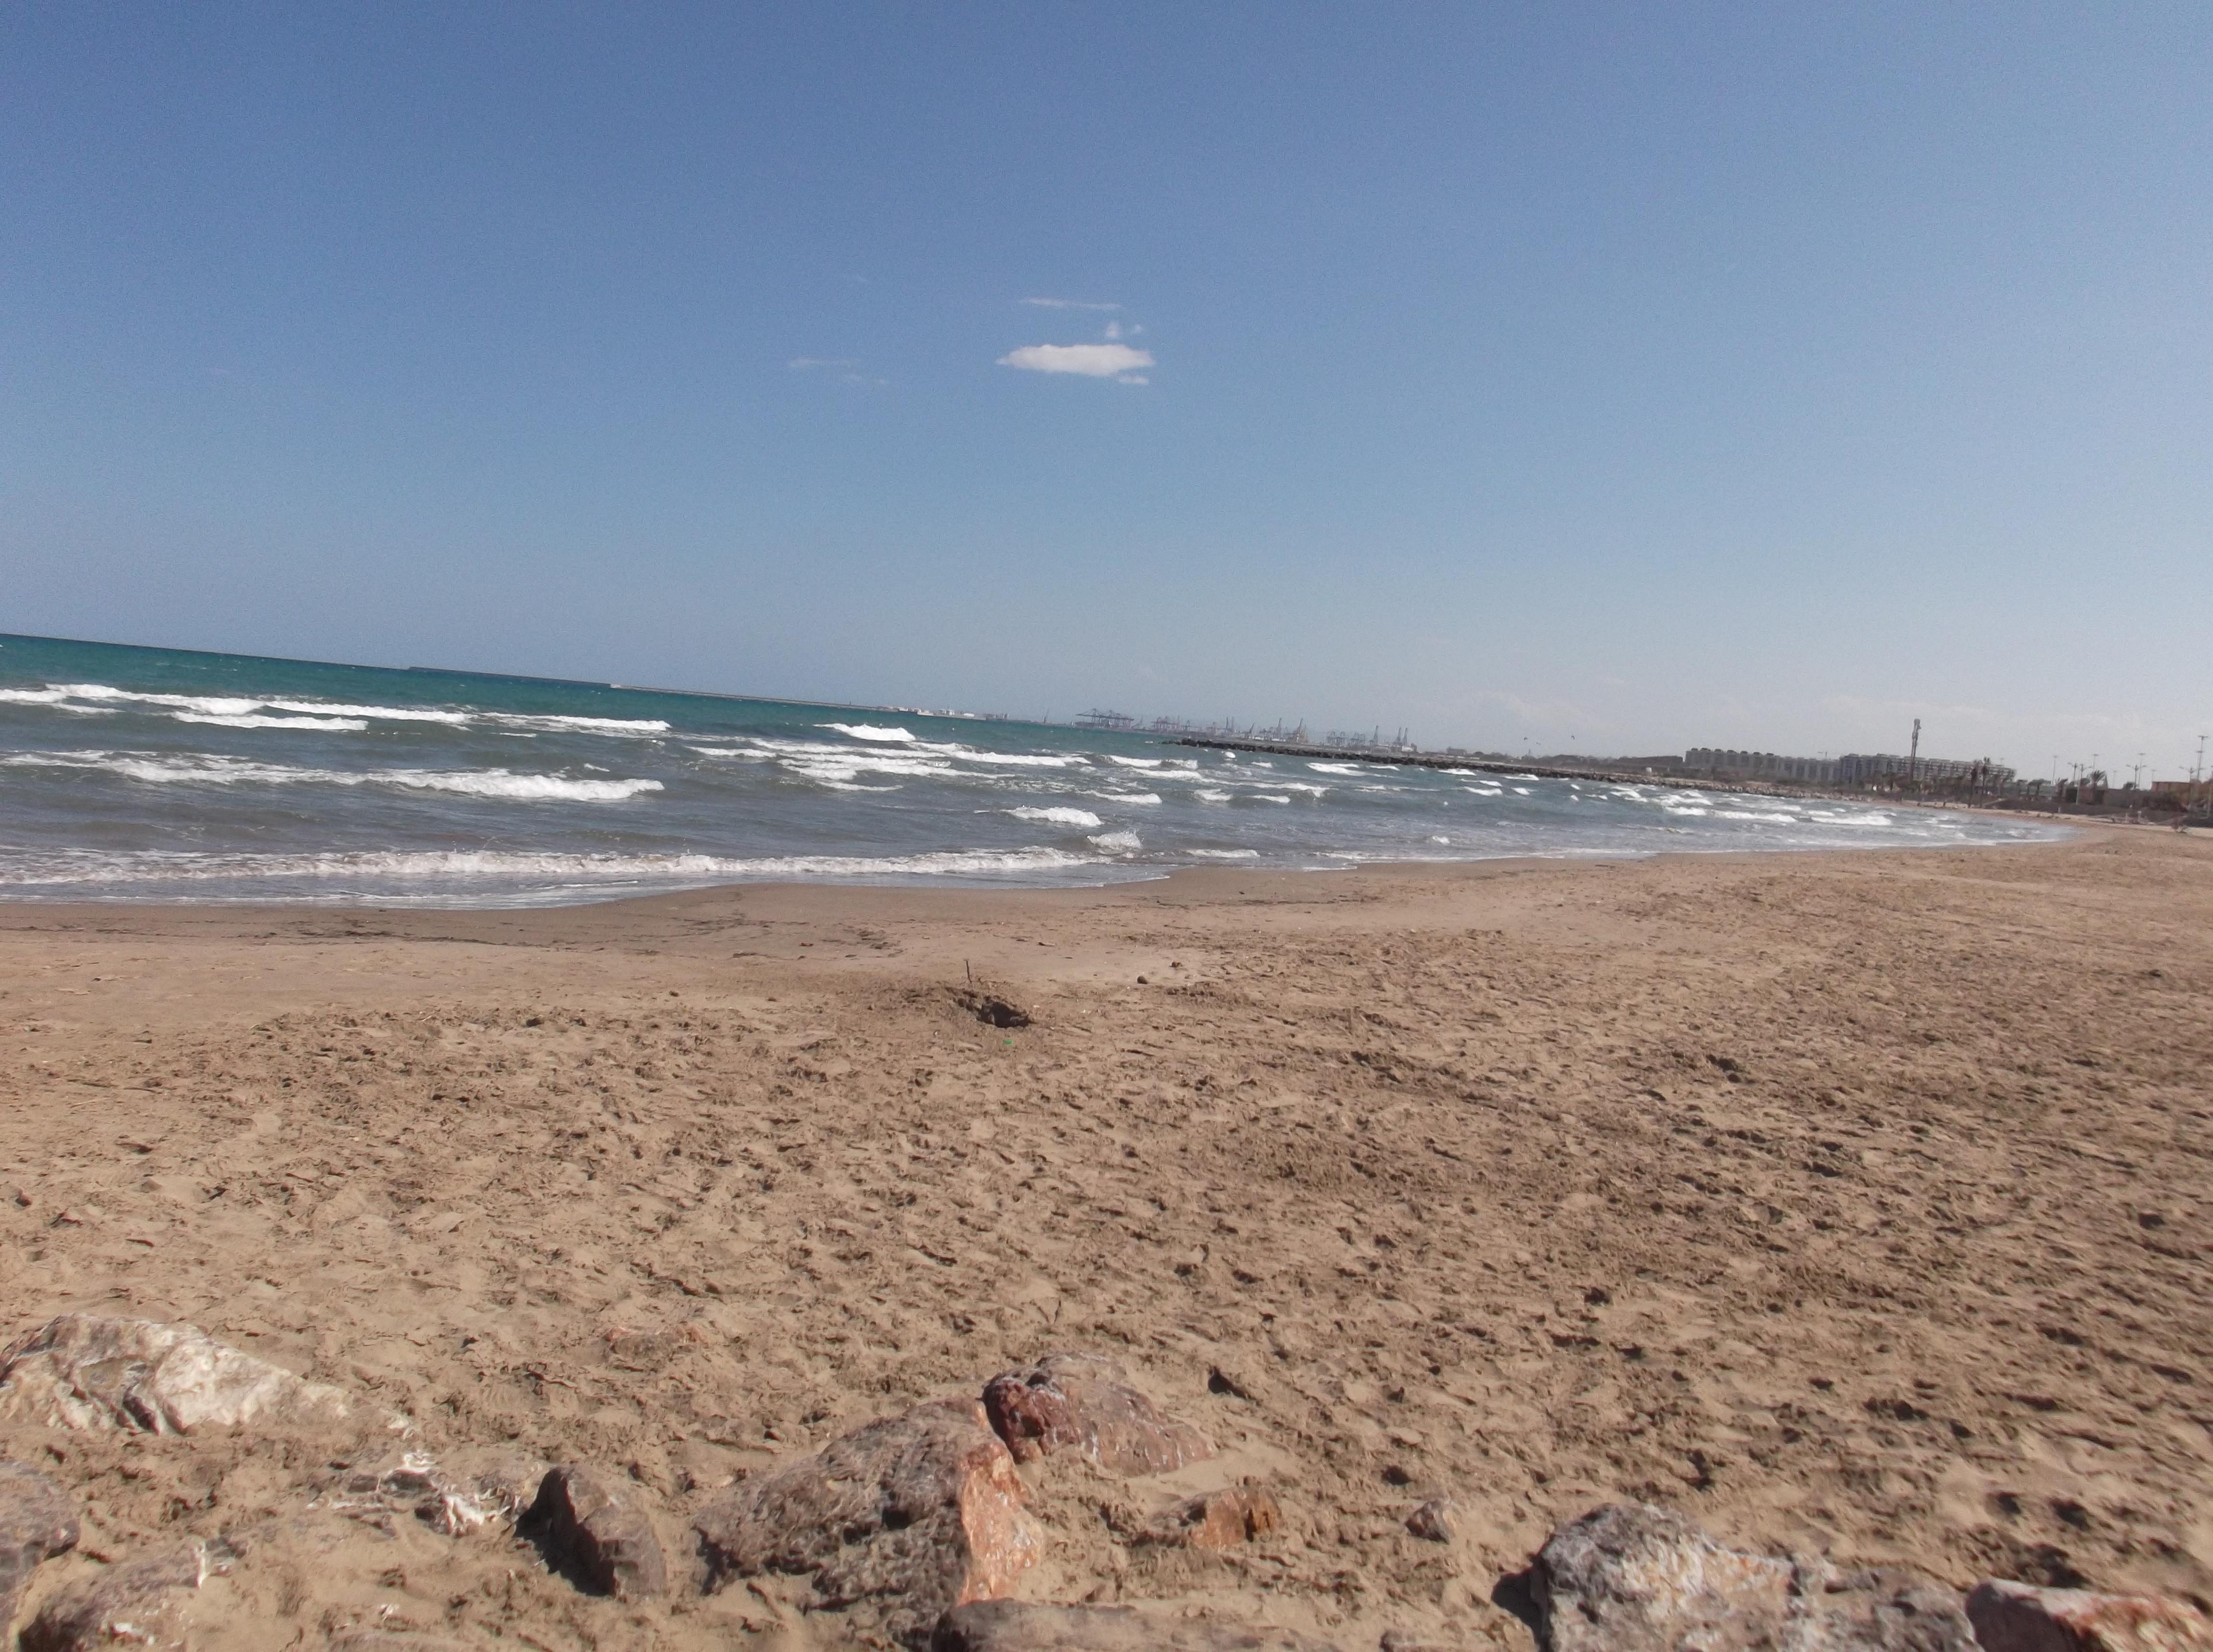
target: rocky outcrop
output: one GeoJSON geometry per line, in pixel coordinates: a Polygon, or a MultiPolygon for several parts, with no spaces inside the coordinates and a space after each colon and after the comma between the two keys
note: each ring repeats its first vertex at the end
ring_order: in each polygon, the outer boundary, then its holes
{"type": "Polygon", "coordinates": [[[186,1652],[190,1606],[210,1569],[207,1551],[196,1544],[116,1564],[64,1588],[47,1599],[20,1635],[21,1652],[86,1652],[125,1645],[169,1652],[186,1652]]]}
{"type": "Polygon", "coordinates": [[[1725,1548],[1679,1515],[1646,1504],[1617,1504],[1603,1507],[1554,1532],[1537,1558],[1529,1582],[1545,1652],[1975,1652],[1976,1642],[1956,1593],[1905,1573],[1838,1574],[1820,1562],[1785,1560],[1725,1548]]]}
{"type": "Polygon", "coordinates": [[[630,1600],[666,1594],[668,1578],[661,1548],[637,1494],[580,1465],[558,1466],[546,1472],[534,1501],[517,1528],[539,1545],[551,1566],[589,1592],[630,1600]]]}
{"type": "Polygon", "coordinates": [[[79,1521],[72,1501],[50,1480],[23,1464],[0,1460],[0,1643],[7,1639],[21,1589],[36,1567],[45,1560],[74,1547],[79,1537],[79,1521]]]}
{"type": "Polygon", "coordinates": [[[1289,1631],[1168,1617],[1125,1607],[1046,1604],[1000,1600],[961,1606],[950,1610],[940,1619],[930,1642],[930,1652],[1334,1652],[1324,1643],[1289,1631]]]}
{"type": "Polygon", "coordinates": [[[1126,1384],[1123,1369],[1111,1360],[1081,1354],[1057,1354],[1027,1369],[1002,1375],[985,1386],[983,1399],[992,1427],[1018,1461],[1027,1461],[1063,1450],[1074,1450],[1111,1473],[1134,1475],[1169,1472],[1215,1455],[1213,1444],[1196,1428],[1163,1415],[1145,1396],[1126,1384]]]}
{"type": "Polygon", "coordinates": [[[1243,1485],[1204,1494],[1178,1503],[1155,1518],[1143,1534],[1145,1540],[1211,1550],[1230,1550],[1281,1530],[1283,1521],[1281,1509],[1271,1493],[1251,1483],[1243,1485]]]}
{"type": "Polygon", "coordinates": [[[56,1318],[0,1351],[0,1413],[73,1429],[119,1429],[171,1435],[207,1426],[276,1428],[323,1427],[353,1420],[357,1410],[343,1393],[215,1341],[193,1326],[68,1314],[56,1318]]]}
{"type": "Polygon", "coordinates": [[[931,1402],[844,1436],[808,1458],[744,1483],[693,1521],[710,1590],[735,1577],[778,1572],[806,1580],[810,1610],[866,1606],[888,1633],[914,1644],[924,1641],[939,1616],[953,1606],[1002,1597],[1040,1554],[1040,1538],[1009,1450],[988,1426],[982,1405],[970,1400],[931,1402]]]}
{"type": "Polygon", "coordinates": [[[1978,1585],[1967,1597],[1966,1610],[1984,1652],[2213,1652],[2213,1624],[2186,1603],[2153,1597],[2119,1595],[2071,1589],[2043,1588],[2013,1582],[1987,1581],[1978,1585]]]}

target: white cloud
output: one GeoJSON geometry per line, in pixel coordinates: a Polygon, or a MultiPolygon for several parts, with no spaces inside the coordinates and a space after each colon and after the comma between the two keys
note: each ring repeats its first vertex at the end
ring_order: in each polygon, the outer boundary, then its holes
{"type": "Polygon", "coordinates": [[[1117,342],[1069,345],[1039,344],[1018,348],[999,358],[998,363],[1026,370],[1106,378],[1131,375],[1128,381],[1144,382],[1135,376],[1135,370],[1155,365],[1152,354],[1117,342]]]}
{"type": "Polygon", "coordinates": [[[1122,307],[1119,302],[1099,302],[1051,297],[1033,296],[1018,301],[1025,305],[1053,309],[1068,309],[1103,312],[1119,311],[1122,307]]]}

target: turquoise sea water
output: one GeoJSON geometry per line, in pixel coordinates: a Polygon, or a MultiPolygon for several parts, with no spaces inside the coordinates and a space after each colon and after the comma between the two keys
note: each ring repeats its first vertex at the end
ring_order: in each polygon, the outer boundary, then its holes
{"type": "Polygon", "coordinates": [[[746,880],[1076,885],[1144,877],[1192,863],[1329,869],[1367,862],[1993,843],[2053,836],[2052,828],[1946,813],[1332,761],[1194,751],[1139,735],[454,673],[397,670],[0,636],[0,898],[155,901],[271,900],[460,906],[557,904],[746,880]]]}

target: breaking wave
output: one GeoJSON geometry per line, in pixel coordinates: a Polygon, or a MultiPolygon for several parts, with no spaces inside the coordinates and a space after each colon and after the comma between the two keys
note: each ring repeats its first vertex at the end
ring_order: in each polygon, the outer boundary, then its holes
{"type": "Polygon", "coordinates": [[[401,769],[351,771],[302,768],[260,763],[216,754],[185,755],[99,751],[21,753],[0,759],[0,765],[25,768],[47,767],[103,772],[147,784],[254,785],[315,784],[349,787],[385,787],[524,801],[614,802],[664,789],[662,781],[645,778],[596,780],[494,769],[457,771],[401,769]]]}

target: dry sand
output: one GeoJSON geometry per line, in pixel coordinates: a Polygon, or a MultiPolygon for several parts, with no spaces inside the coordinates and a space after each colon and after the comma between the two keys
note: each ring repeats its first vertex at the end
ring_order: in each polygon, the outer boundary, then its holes
{"type": "MultiPolygon", "coordinates": [[[[1282,1499],[1287,1533],[1220,1560],[1116,1545],[1100,1506],[1168,1492],[1030,1469],[1056,1546],[1025,1595],[1202,1601],[1369,1648],[1392,1625],[1448,1643],[1527,1646],[1529,1631],[1489,1598],[1556,1522],[1627,1495],[1669,1502],[1733,1540],[1916,1565],[1961,1585],[1989,1573],[2213,1596],[2213,1307],[2207,1295],[2213,1038],[2213,841],[2094,830],[2061,847],[1261,875],[1218,870],[1105,891],[977,893],[748,887],[532,914],[0,908],[0,1338],[71,1308],[176,1320],[407,1413],[428,1451],[502,1442],[633,1475],[658,1505],[669,1541],[716,1487],[918,1398],[964,1392],[1046,1350],[1109,1350],[1226,1449],[1176,1485],[1261,1476],[1282,1499]],[[1434,1490],[1458,1503],[1459,1540],[1419,1541],[1402,1521],[1434,1490]],[[1001,1031],[962,1007],[969,975],[1036,1017],[1001,1031]]],[[[635,1606],[579,1596],[511,1540],[442,1539],[409,1523],[265,1544],[209,1592],[229,1646],[312,1646],[350,1624],[434,1630],[470,1645],[692,1648],[754,1629],[805,1644],[837,1635],[753,1591],[635,1606]]],[[[36,1590],[180,1535],[283,1529],[327,1472],[327,1454],[260,1439],[63,1435],[9,1423],[0,1447],[69,1484],[87,1508],[84,1552],[43,1569],[36,1590]]]]}

